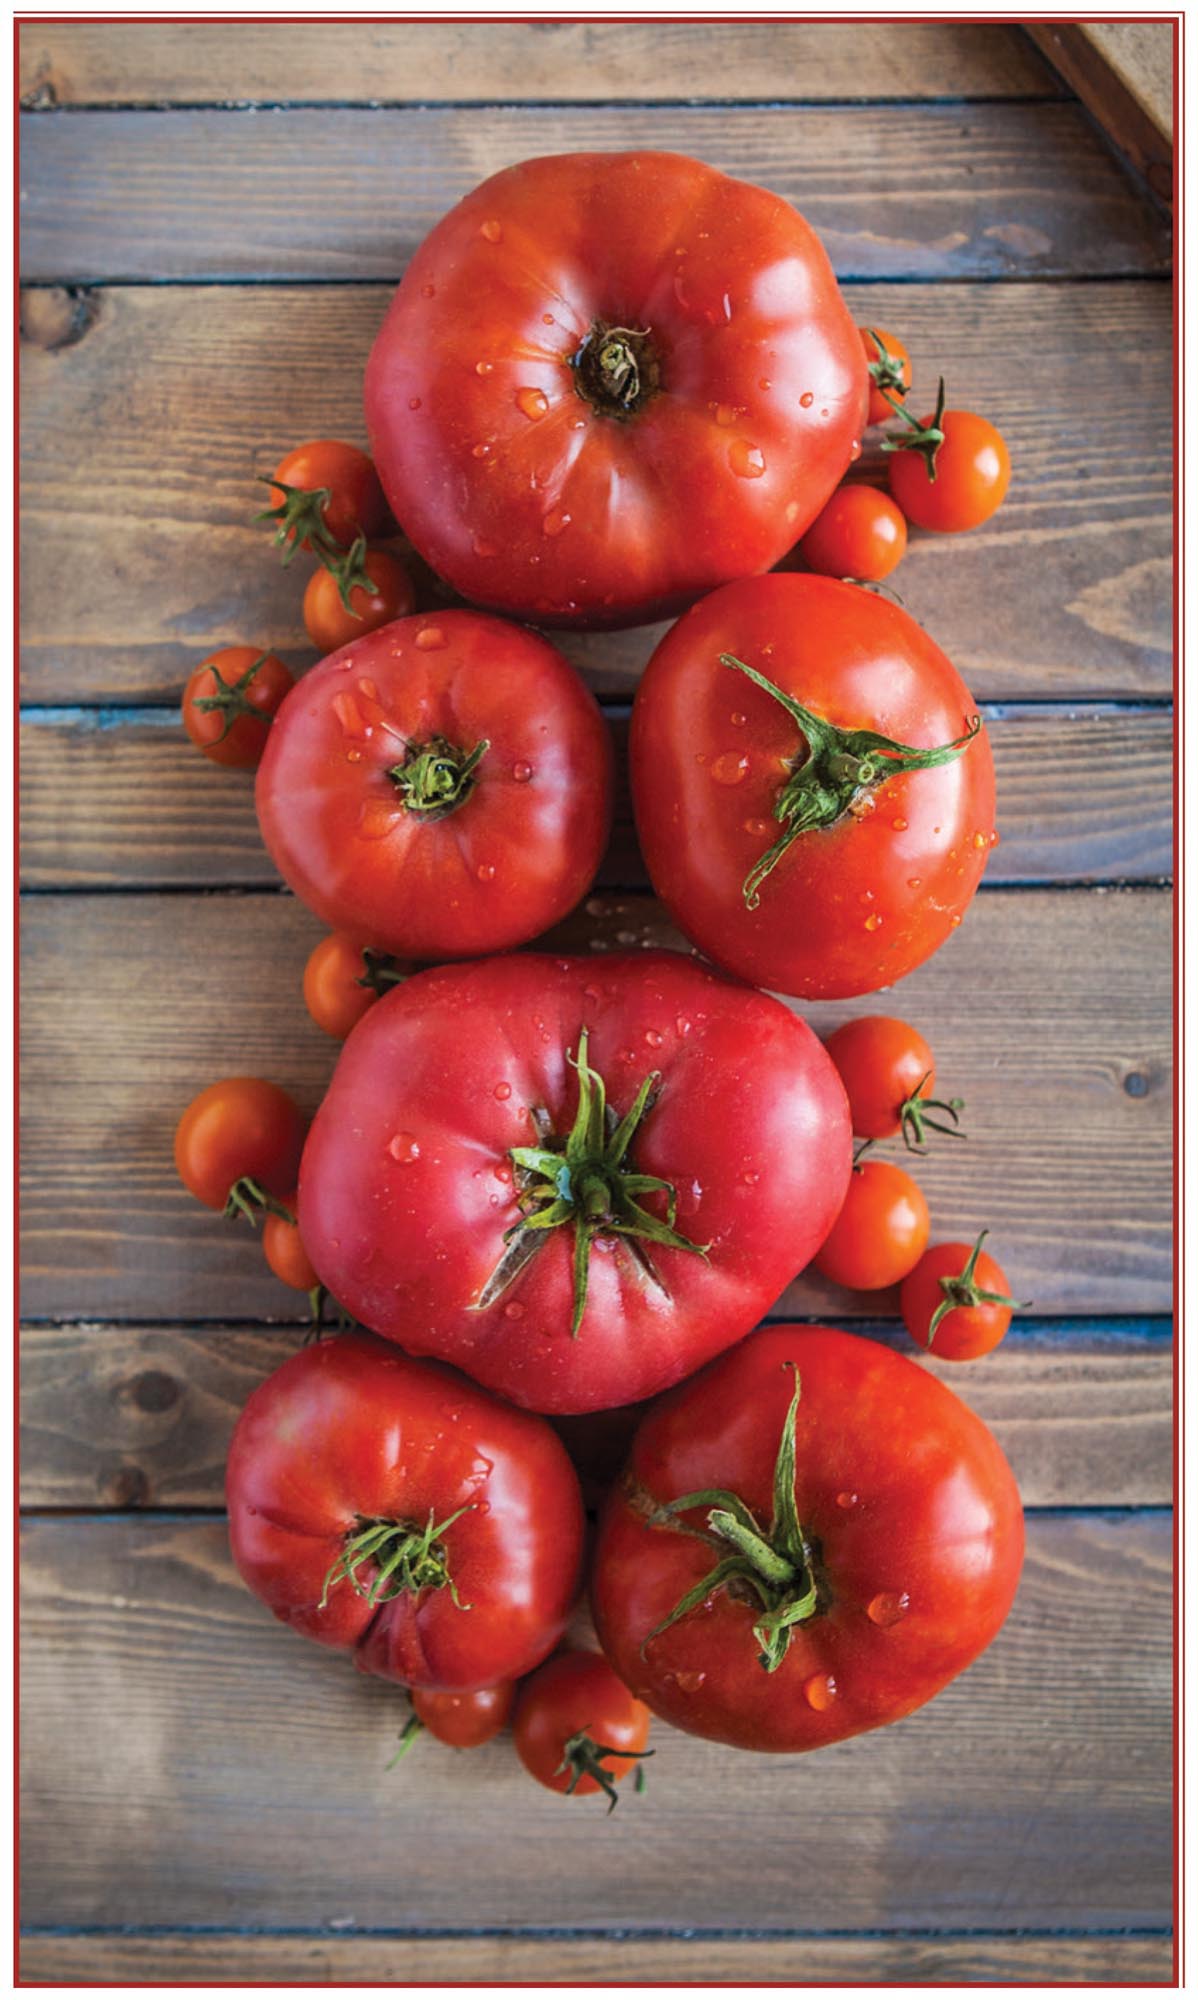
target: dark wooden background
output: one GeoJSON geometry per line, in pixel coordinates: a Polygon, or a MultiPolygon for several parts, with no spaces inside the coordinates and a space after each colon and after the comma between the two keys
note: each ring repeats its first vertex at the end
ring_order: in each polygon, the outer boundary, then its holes
{"type": "MultiPolygon", "coordinates": [[[[1172,360],[1168,230],[1020,30],[964,25],[26,24],[22,28],[22,500],[24,1812],[26,1979],[1168,1980],[1171,1960],[1171,738],[1172,360]],[[221,1511],[225,1444],[249,1389],[297,1343],[295,1304],[244,1239],[192,1204],[173,1176],[169,1142],[181,1105],[216,1074],[270,1073],[314,1107],[334,1053],[303,1012],[298,977],[319,926],[278,887],[257,837],[249,779],[212,770],[184,744],[176,709],[186,672],[219,643],[259,641],[306,665],[297,573],[281,573],[254,527],[255,476],[306,435],[363,437],[359,374],[392,285],[422,232],[478,178],[531,152],[639,146],[683,149],[791,197],[823,234],[858,319],[903,332],[925,388],[945,368],[954,401],[992,414],[1010,439],[1015,477],[1002,513],[969,538],[915,538],[898,583],[984,702],[999,768],[1001,845],[960,935],[892,1001],[929,1033],[946,1083],[968,1099],[970,1141],[919,1168],[940,1236],[990,1228],[1017,1293],[1036,1302],[998,1354],[950,1379],[999,1431],[1028,1502],[1028,1567],[1012,1619],[984,1661],[918,1717],[807,1759],[753,1759],[660,1730],[650,1789],[611,1820],[533,1789],[504,1739],[465,1760],[430,1743],[386,1773],[403,1704],[275,1625],[232,1574],[221,1511]]],[[[584,950],[672,936],[646,888],[625,807],[599,889],[555,940],[584,950]]],[[[566,640],[620,731],[655,631],[566,640]]],[[[804,1279],[784,1303],[800,1315],[894,1311],[804,1279]]],[[[860,1008],[815,1008],[819,1028],[860,1008]]]]}

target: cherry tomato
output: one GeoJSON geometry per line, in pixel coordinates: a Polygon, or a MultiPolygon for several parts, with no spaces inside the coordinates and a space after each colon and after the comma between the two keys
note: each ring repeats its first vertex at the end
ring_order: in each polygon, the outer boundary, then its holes
{"type": "Polygon", "coordinates": [[[178,1124],[175,1139],[175,1163],[183,1183],[196,1198],[214,1210],[253,1212],[258,1189],[281,1200],[295,1187],[306,1131],[305,1117],[287,1093],[273,1083],[253,1077],[234,1077],[212,1083],[187,1106],[178,1124]]]}
{"type": "Polygon", "coordinates": [[[960,1113],[964,1108],[963,1099],[934,1100],[935,1066],[932,1051],[923,1036],[911,1025],[895,1017],[868,1015],[849,1020],[825,1038],[825,1047],[839,1073],[848,1097],[855,1135],[879,1141],[902,1133],[909,1150],[923,1151],[928,1130],[960,1137],[960,1113]]]}
{"type": "Polygon", "coordinates": [[[381,479],[404,530],[434,571],[468,599],[541,625],[621,626],[665,617],[728,578],[770,569],[801,535],[859,451],[869,380],[861,343],[822,245],[790,203],[677,154],[590,152],[535,159],[504,169],[470,193],[438,224],[411,260],[369,357],[365,386],[366,418],[381,479]]]}
{"type": "Polygon", "coordinates": [[[345,933],[335,932],[320,941],[309,956],[303,976],[303,997],[308,1011],[315,1024],[335,1039],[342,1040],[385,991],[402,982],[410,969],[387,954],[365,949],[345,933]]]}
{"type": "Polygon", "coordinates": [[[288,1287],[311,1294],[319,1285],[319,1278],[308,1256],[294,1218],[298,1198],[294,1192],[281,1203],[290,1213],[285,1217],[271,1210],[265,1214],[262,1226],[262,1246],[267,1263],[278,1278],[288,1287]]]}
{"type": "Polygon", "coordinates": [[[357,447],[344,442],[321,439],[304,444],[287,453],[276,468],[271,484],[270,507],[257,518],[276,522],[275,543],[284,546],[283,562],[288,564],[298,547],[329,553],[350,547],[359,536],[370,538],[383,535],[391,525],[390,512],[371,458],[357,447]]]}
{"type": "Polygon", "coordinates": [[[988,1231],[983,1231],[973,1245],[958,1242],[939,1244],[928,1250],[903,1282],[900,1293],[900,1309],[907,1328],[915,1342],[945,1360],[964,1360],[979,1357],[997,1347],[1007,1332],[1013,1311],[1025,1303],[1009,1297],[1007,1277],[996,1261],[981,1249],[988,1231]]]}
{"type": "Polygon", "coordinates": [[[552,1657],[520,1689],[513,1726],[515,1746],[523,1765],[540,1784],[557,1793],[583,1796],[603,1790],[612,1811],[618,1801],[616,1784],[653,1752],[646,1749],[651,1722],[649,1707],[632,1695],[599,1654],[572,1650],[552,1657]]]}
{"type": "Polygon", "coordinates": [[[407,570],[397,558],[381,549],[368,549],[361,558],[361,570],[369,580],[369,588],[364,583],[351,583],[346,604],[336,572],[322,566],[310,578],[303,597],[303,619],[308,635],[321,654],[328,654],[412,611],[416,594],[407,570]]]}
{"type": "Polygon", "coordinates": [[[835,1283],[857,1290],[874,1291],[897,1283],[910,1272],[926,1249],[930,1231],[930,1215],[925,1197],[911,1175],[886,1160],[865,1160],[854,1167],[843,1207],[827,1239],[813,1261],[815,1268],[835,1283]]]}
{"type": "Polygon", "coordinates": [[[906,347],[897,337],[883,329],[860,327],[859,332],[866,356],[871,379],[867,423],[874,425],[885,423],[895,415],[892,401],[887,401],[885,391],[893,399],[901,402],[910,388],[912,379],[910,355],[906,347]]]}
{"type": "Polygon", "coordinates": [[[1023,1557],[1023,1520],[1016,1483],[997,1443],[982,1421],[926,1369],[874,1341],[825,1327],[775,1326],[760,1330],[651,1407],[602,1515],[592,1571],[592,1603],[598,1637],[613,1668],[656,1714],[680,1729],[748,1749],[785,1752],[815,1748],[907,1716],[970,1664],[995,1637],[1013,1601],[1023,1557]]]}
{"type": "Polygon", "coordinates": [[[709,595],[680,619],[659,644],[636,691],[630,737],[632,793],[640,844],[654,887],[687,937],[718,964],[766,990],[823,999],[867,993],[902,977],[936,951],[960,921],[985,868],[994,822],[994,774],[990,746],[970,693],[950,662],[909,615],[873,592],[827,578],[786,573],[743,579],[709,595]]]}
{"type": "Polygon", "coordinates": [[[274,714],[293,685],[293,677],[283,662],[271,653],[259,653],[251,646],[223,648],[194,670],[187,683],[182,704],[182,720],[188,737],[212,763],[227,767],[252,768],[261,760],[274,714]]]}
{"type": "Polygon", "coordinates": [[[927,453],[912,442],[900,442],[889,463],[890,490],[908,521],[918,527],[945,532],[959,532],[974,528],[993,516],[1008,491],[1011,469],[1008,449],[999,431],[985,419],[968,411],[940,410],[920,421],[919,433],[931,439],[939,432],[943,441],[927,453]]]}
{"type": "Polygon", "coordinates": [[[437,1740],[457,1748],[479,1747],[497,1736],[509,1721],[516,1694],[516,1681],[506,1680],[496,1684],[465,1693],[417,1689],[412,1692],[412,1705],[416,1718],[437,1740]]]}
{"type": "Polygon", "coordinates": [[[899,508],[889,496],[862,482],[839,487],[797,546],[799,554],[810,570],[821,575],[866,581],[881,581],[893,571],[906,551],[907,524],[899,508]]]}

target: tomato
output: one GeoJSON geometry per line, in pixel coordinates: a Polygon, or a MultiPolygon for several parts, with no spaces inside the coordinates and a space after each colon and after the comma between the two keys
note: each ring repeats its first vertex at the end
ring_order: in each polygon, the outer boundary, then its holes
{"type": "Polygon", "coordinates": [[[562,656],[538,635],[477,613],[458,610],[401,621],[326,660],[309,672],[281,713],[257,780],[257,806],[265,843],[288,884],[325,921],[380,950],[414,958],[477,955],[522,944],[559,921],[589,888],[602,857],[610,825],[612,772],[610,740],[598,705],[562,656]]]}
{"type": "Polygon", "coordinates": [[[860,449],[869,382],[861,344],[820,241],[787,201],[676,154],[579,153],[522,162],[487,179],[438,224],[411,260],[368,360],[364,402],[376,465],[398,520],[427,563],[468,599],[542,624],[624,626],[668,615],[727,578],[769,569],[805,530],[860,449]]]}
{"type": "Polygon", "coordinates": [[[223,648],[193,671],[185,687],[181,715],[187,736],[210,761],[225,767],[252,768],[259,762],[267,740],[272,719],[294,682],[288,668],[273,653],[258,653],[252,646],[223,648]]]}
{"type": "Polygon", "coordinates": [[[292,1356],[254,1391],[241,1415],[229,1450],[227,1489],[232,1555],[245,1582],[283,1622],[323,1644],[351,1651],[361,1670],[413,1687],[465,1692],[517,1677],[538,1664],[560,1638],[578,1586],[584,1519],[576,1477],[561,1444],[542,1420],[508,1408],[453,1371],[412,1360],[368,1333],[320,1340],[292,1356]]]}
{"type": "Polygon", "coordinates": [[[300,547],[328,555],[350,547],[359,536],[368,538],[383,535],[391,525],[390,513],[371,459],[356,446],[322,438],[292,449],[280,462],[271,481],[271,507],[256,518],[276,522],[275,544],[283,546],[285,566],[300,547]]]}
{"type": "Polygon", "coordinates": [[[609,1800],[609,1813],[618,1802],[617,1783],[654,1752],[646,1749],[651,1721],[650,1710],[628,1690],[598,1653],[562,1652],[546,1662],[521,1688],[514,1721],[514,1744],[523,1765],[543,1787],[562,1794],[584,1796],[602,1790],[609,1800]]]}
{"type": "Polygon", "coordinates": [[[919,1185],[902,1169],[885,1160],[865,1160],[854,1167],[843,1207],[830,1233],[813,1261],[814,1268],[836,1283],[857,1290],[872,1291],[896,1284],[916,1265],[927,1245],[930,1229],[929,1207],[919,1185]]]}
{"type": "Polygon", "coordinates": [[[959,1113],[964,1109],[963,1099],[939,1100],[932,1097],[936,1070],[930,1046],[915,1028],[895,1016],[862,1016],[845,1023],[826,1037],[825,1046],[841,1077],[849,1102],[854,1134],[879,1141],[901,1133],[909,1150],[925,1151],[928,1130],[961,1137],[959,1113]]]}
{"type": "Polygon", "coordinates": [[[893,452],[889,470],[890,490],[908,521],[917,526],[943,532],[958,532],[976,527],[991,517],[1007,494],[1011,470],[1008,449],[998,429],[973,412],[943,409],[943,382],[936,412],[917,423],[908,417],[908,434],[886,442],[885,448],[893,452]]]}
{"type": "Polygon", "coordinates": [[[344,933],[335,932],[320,941],[307,959],[303,979],[303,996],[308,1011],[315,1024],[336,1039],[342,1040],[382,994],[403,980],[409,969],[388,955],[365,949],[344,933]]]}
{"type": "Polygon", "coordinates": [[[509,1679],[494,1685],[463,1693],[416,1689],[411,1696],[416,1720],[432,1735],[442,1742],[457,1748],[480,1747],[500,1733],[509,1720],[515,1699],[516,1683],[509,1679]]]}
{"type": "Polygon", "coordinates": [[[679,953],[641,952],[563,959],[523,954],[419,973],[379,1002],[348,1038],[305,1150],[299,1185],[299,1226],[324,1284],[353,1316],[411,1351],[454,1362],[515,1403],[558,1414],[610,1408],[653,1394],[745,1334],[822,1242],[842,1202],[851,1162],[848,1111],[836,1072],[812,1032],[777,1000],[730,982],[679,953]]]}
{"type": "Polygon", "coordinates": [[[906,612],[866,589],[811,575],[779,574],[728,584],[682,617],[657,647],[636,694],[630,738],[631,782],[640,844],[655,888],[686,935],[716,963],[767,989],[816,999],[864,994],[900,978],[933,954],[960,921],[981,876],[994,834],[994,776],[990,747],[968,690],[944,654],[906,612]]]}
{"type": "Polygon", "coordinates": [[[912,1339],[944,1360],[964,1360],[978,1357],[998,1346],[1009,1328],[1012,1311],[1027,1303],[1010,1298],[1007,1277],[996,1261],[981,1249],[988,1231],[983,1231],[972,1246],[961,1242],[939,1244],[928,1250],[904,1281],[900,1293],[900,1311],[912,1339]]]}
{"type": "Polygon", "coordinates": [[[639,1430],[628,1465],[601,1518],[592,1576],[595,1627],[613,1668],[658,1716],[693,1734],[760,1751],[805,1751],[896,1720],[922,1705],[972,1662],[996,1635],[1014,1600],[1025,1540],[1018,1491],[1006,1460],[987,1426],[926,1370],[878,1343],[826,1327],[773,1326],[757,1333],[656,1405],[639,1430]]]}
{"type": "Polygon", "coordinates": [[[294,1192],[281,1203],[288,1215],[269,1210],[263,1218],[262,1245],[265,1258],[272,1271],[288,1287],[311,1294],[319,1285],[319,1280],[308,1256],[294,1218],[297,1197],[294,1192]]]}
{"type": "Polygon", "coordinates": [[[362,554],[353,570],[340,575],[338,569],[320,568],[311,576],[304,592],[302,611],[307,635],[320,652],[328,654],[412,612],[416,593],[404,564],[384,550],[371,548],[362,554]],[[359,580],[364,575],[370,586],[359,580]]]}
{"type": "Polygon", "coordinates": [[[892,334],[883,329],[859,327],[858,331],[864,348],[871,380],[868,409],[868,424],[877,425],[889,421],[895,414],[894,403],[902,401],[911,385],[912,377],[910,355],[905,345],[892,334]]]}
{"type": "Polygon", "coordinates": [[[210,1084],[186,1108],[177,1126],[174,1147],[176,1169],[189,1192],[211,1209],[250,1215],[263,1204],[263,1194],[282,1199],[295,1185],[307,1122],[293,1100],[274,1083],[251,1077],[233,1077],[210,1084]]]}
{"type": "Polygon", "coordinates": [[[810,571],[823,575],[879,582],[892,572],[905,552],[907,537],[906,521],[892,499],[869,485],[858,483],[842,486],[830,499],[798,545],[798,553],[810,571]]]}

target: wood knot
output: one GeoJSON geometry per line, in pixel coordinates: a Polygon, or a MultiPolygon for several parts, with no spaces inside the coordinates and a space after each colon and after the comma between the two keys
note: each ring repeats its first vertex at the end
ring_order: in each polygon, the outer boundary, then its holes
{"type": "Polygon", "coordinates": [[[26,289],[21,295],[20,334],[23,341],[51,352],[77,345],[97,322],[101,309],[100,293],[96,290],[82,287],[38,287],[26,289]]]}
{"type": "Polygon", "coordinates": [[[133,1400],[139,1409],[152,1413],[159,1413],[171,1408],[178,1399],[180,1392],[178,1383],[162,1371],[150,1370],[142,1373],[136,1377],[132,1385],[133,1400]]]}

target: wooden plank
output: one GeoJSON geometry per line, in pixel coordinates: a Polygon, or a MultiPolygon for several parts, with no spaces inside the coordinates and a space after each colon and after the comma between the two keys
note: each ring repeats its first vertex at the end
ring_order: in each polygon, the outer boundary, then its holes
{"type": "Polygon", "coordinates": [[[806,1920],[814,1930],[1164,1929],[1171,1915],[1171,1518],[1150,1513],[1031,1515],[1024,1581],[1007,1627],[982,1661],[926,1709],[899,1726],[842,1743],[807,1763],[745,1755],[659,1728],[647,1796],[626,1801],[612,1823],[531,1785],[503,1738],[463,1759],[426,1742],[397,1775],[384,1769],[406,1708],[397,1691],[278,1626],[234,1577],[221,1521],[34,1518],[24,1534],[22,1910],[29,1925],[340,1927],[764,1928],[806,1920]],[[679,1868],[680,1842],[689,1853],[735,1855],[735,1867],[679,1868]],[[518,1846],[519,1866],[495,1863],[518,1846]]]}
{"type": "MultiPolygon", "coordinates": [[[[267,1329],[244,1325],[218,1328],[87,1326],[35,1326],[24,1329],[21,1344],[21,1500],[29,1508],[221,1506],[227,1444],[239,1411],[256,1384],[294,1351],[302,1335],[295,1327],[267,1329]]],[[[1060,1321],[1049,1332],[1015,1333],[983,1368],[927,1364],[991,1424],[1012,1462],[1026,1505],[1168,1505],[1172,1499],[1172,1355],[1164,1338],[1123,1344],[1112,1335],[1095,1347],[1070,1338],[1060,1321]]],[[[611,1424],[597,1451],[581,1428],[562,1427],[595,1494],[618,1472],[635,1416],[611,1424]]],[[[917,1354],[897,1328],[882,1329],[904,1351],[917,1354]]]]}
{"type": "Polygon", "coordinates": [[[1033,41],[1080,98],[1162,203],[1173,205],[1173,146],[1175,45],[1179,27],[1171,20],[1124,22],[1030,22],[1024,25],[1033,41]]]}
{"type": "Polygon", "coordinates": [[[1173,1977],[1173,1944],[1168,1937],[777,1938],[723,1939],[693,1932],[685,1938],[542,1938],[504,1934],[475,1938],[341,1935],[302,1937],[97,1934],[25,1937],[19,1946],[22,1983],[74,1984],[91,1980],[139,1985],[187,1981],[216,1985],[260,1982],[266,1985],[447,1982],[478,1986],[518,1982],[539,1986],[628,1983],[847,1985],[880,1981],[900,1985],[1167,1984],[1173,1977]]]}
{"type": "MultiPolygon", "coordinates": [[[[29,887],[257,886],[279,880],[257,830],[251,775],[217,769],[199,757],[184,735],[174,708],[133,711],[73,709],[27,713],[20,727],[21,880],[29,887]]],[[[991,860],[986,881],[1157,880],[1170,874],[1172,858],[1173,723],[1166,711],[1007,705],[987,712],[998,773],[1002,842],[991,860]]],[[[626,774],[627,710],[609,714],[617,749],[617,803],[612,842],[598,874],[599,887],[628,888],[648,883],[636,841],[626,774]]]]}
{"type": "MultiPolygon", "coordinates": [[[[296,436],[344,436],[364,443],[359,397],[362,367],[386,304],[381,288],[237,288],[28,292],[22,348],[23,690],[29,702],[175,701],[189,670],[218,645],[250,637],[301,665],[311,658],[300,618],[301,562],[284,573],[252,518],[262,499],[253,475],[269,473],[296,436]],[[279,366],[279,328],[287,327],[287,366],[279,366]]],[[[928,625],[981,698],[1167,695],[1172,686],[1172,324],[1168,288],[1153,284],[1075,286],[867,286],[850,294],[859,320],[903,331],[926,385],[944,370],[956,405],[986,410],[1009,437],[1015,468],[1011,495],[993,522],[966,536],[915,535],[896,582],[912,613],[928,625]],[[1086,355],[1087,394],[1077,395],[1078,353],[1086,355]]],[[[598,690],[628,695],[663,627],[566,637],[561,644],[598,690]]]]}
{"type": "MultiPolygon", "coordinates": [[[[25,1314],[35,1318],[245,1319],[279,1315],[283,1306],[256,1242],[193,1203],[173,1177],[172,1129],[183,1106],[204,1083],[230,1072],[271,1074],[312,1110],[333,1067],[334,1045],[308,1021],[299,995],[302,965],[321,927],[291,896],[79,896],[26,898],[23,953],[25,1314]]],[[[1169,895],[1158,890],[1020,892],[998,889],[978,897],[959,933],[928,965],[872,1003],[823,1004],[802,1010],[820,1030],[861,1011],[900,1011],[921,1026],[937,1051],[940,1084],[967,1099],[969,1144],[944,1144],[918,1167],[938,1234],[969,1238],[986,1225],[1017,1293],[1045,1313],[1143,1313],[1169,1310],[1171,1266],[1169,895]]],[[[602,950],[681,942],[652,898],[594,897],[545,941],[549,950],[602,950]]],[[[786,1294],[788,1310],[861,1316],[864,1302],[812,1276],[786,1294]]],[[[880,1294],[868,1311],[889,1314],[894,1299],[880,1294]]]]}
{"type": "Polygon", "coordinates": [[[739,109],[734,107],[525,109],[505,106],[470,115],[440,109],[296,109],[257,118],[219,110],[78,112],[66,117],[24,114],[20,145],[23,276],[32,281],[188,279],[394,279],[432,224],[478,181],[515,161],[565,150],[673,150],[698,156],[736,176],[765,184],[796,203],[819,231],[840,275],[853,278],[953,278],[1139,274],[1168,268],[1168,228],[1127,182],[1080,110],[1071,104],[1009,102],[1000,104],[739,109]]]}

